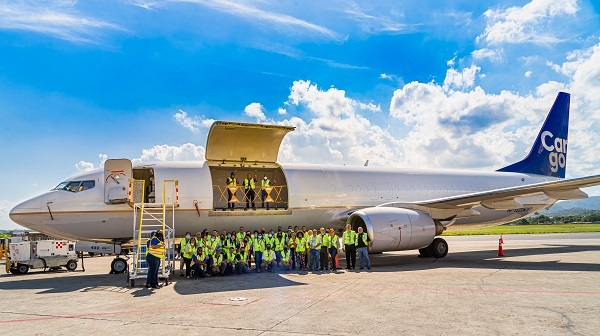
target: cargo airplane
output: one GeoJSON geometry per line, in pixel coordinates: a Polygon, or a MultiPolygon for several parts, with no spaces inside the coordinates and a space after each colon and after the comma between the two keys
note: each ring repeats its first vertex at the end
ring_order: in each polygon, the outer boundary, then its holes
{"type": "MultiPolygon", "coordinates": [[[[347,222],[355,229],[362,226],[369,235],[374,252],[409,250],[416,249],[422,256],[445,257],[448,252],[447,241],[438,237],[448,226],[490,226],[509,222],[549,207],[558,200],[576,199],[588,197],[580,188],[600,185],[600,175],[565,179],[567,154],[570,95],[560,91],[528,155],[522,160],[493,172],[445,170],[407,169],[384,167],[277,163],[277,158],[281,141],[294,127],[217,121],[210,128],[207,140],[205,162],[166,162],[133,164],[129,159],[108,159],[102,168],[79,174],[65,180],[52,190],[16,205],[10,212],[10,218],[19,225],[54,236],[73,240],[102,241],[125,243],[132,240],[133,211],[128,201],[127,179],[144,180],[157,198],[144,201],[162,203],[162,180],[178,180],[179,196],[175,216],[177,233],[196,232],[202,229],[235,231],[242,225],[248,230],[280,226],[335,227],[341,231],[347,222]],[[231,212],[227,207],[226,180],[233,170],[240,182],[249,174],[256,178],[257,209],[244,210],[244,190],[234,192],[240,201],[231,212]],[[265,175],[273,184],[271,209],[262,208],[260,197],[261,180],[265,175]]],[[[115,260],[112,271],[123,271],[125,263],[115,260]]]]}

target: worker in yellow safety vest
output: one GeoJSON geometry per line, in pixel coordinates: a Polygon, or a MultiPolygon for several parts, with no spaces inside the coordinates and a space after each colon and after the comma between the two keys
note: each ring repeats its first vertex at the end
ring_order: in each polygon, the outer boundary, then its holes
{"type": "Polygon", "coordinates": [[[235,176],[235,172],[233,171],[232,171],[226,181],[228,196],[228,209],[233,211],[235,207],[235,203],[230,201],[232,198],[235,192],[233,194],[229,188],[236,187],[237,187],[237,180],[235,176]]]}
{"type": "Polygon", "coordinates": [[[331,258],[331,269],[332,271],[336,271],[338,267],[336,260],[337,253],[339,248],[339,237],[335,234],[335,230],[333,228],[329,230],[329,236],[328,243],[329,254],[331,258]]]}
{"type": "MultiPolygon", "coordinates": [[[[265,174],[263,178],[263,180],[261,180],[261,194],[262,208],[265,208],[265,201],[266,201],[268,194],[266,190],[267,187],[271,187],[271,182],[268,178],[266,174],[265,174]]],[[[269,202],[266,202],[267,204],[266,209],[269,210],[269,202]]]]}
{"type": "Polygon", "coordinates": [[[246,200],[246,205],[244,209],[245,210],[247,210],[251,203],[253,211],[254,210],[256,210],[255,201],[256,196],[255,191],[256,185],[255,187],[256,179],[252,177],[250,173],[248,173],[246,179],[244,179],[244,189],[246,200]]]}
{"type": "MultiPolygon", "coordinates": [[[[185,237],[181,239],[180,244],[180,266],[179,268],[180,272],[180,276],[184,277],[183,266],[186,265],[186,274],[188,273],[187,270],[188,265],[184,256],[184,252],[186,249],[186,245],[188,245],[191,240],[193,240],[191,236],[191,232],[186,232],[185,237]]],[[[191,256],[193,253],[193,251],[189,251],[192,253],[189,253],[190,257],[190,265],[191,263],[191,256]]]]}
{"type": "Polygon", "coordinates": [[[285,246],[281,252],[281,261],[279,266],[285,270],[287,271],[291,270],[292,263],[291,256],[291,251],[287,245],[283,245],[285,246]]]}
{"type": "Polygon", "coordinates": [[[329,245],[329,236],[327,232],[326,233],[325,228],[320,228],[320,235],[322,243],[321,246],[319,256],[320,254],[320,270],[329,270],[328,263],[328,259],[329,255],[328,251],[329,245]]]}
{"type": "Polygon", "coordinates": [[[350,224],[348,224],[342,236],[343,244],[343,252],[345,252],[346,264],[346,270],[355,269],[356,259],[356,243],[357,235],[350,224]]]}
{"type": "Polygon", "coordinates": [[[184,245],[182,253],[182,258],[185,262],[186,268],[186,277],[189,278],[191,277],[191,264],[193,253],[196,251],[197,247],[196,243],[194,239],[190,239],[188,243],[184,245]]]}
{"type": "Polygon", "coordinates": [[[225,269],[227,265],[227,261],[223,259],[223,256],[220,249],[216,249],[213,258],[213,264],[211,268],[211,276],[217,275],[222,276],[225,274],[225,269]]]}
{"type": "Polygon", "coordinates": [[[306,240],[302,231],[298,231],[298,232],[295,238],[296,245],[295,249],[296,257],[296,265],[298,270],[306,270],[306,240]]]}
{"type": "Polygon", "coordinates": [[[148,264],[148,269],[147,282],[146,286],[155,289],[161,287],[158,283],[158,274],[160,266],[160,263],[164,256],[166,249],[165,245],[162,240],[164,240],[162,230],[155,231],[157,232],[152,232],[152,236],[148,243],[148,248],[146,256],[146,260],[148,264]]]}
{"type": "Polygon", "coordinates": [[[255,257],[255,263],[257,272],[260,273],[262,265],[263,257],[263,250],[264,252],[266,246],[265,241],[263,238],[263,234],[259,232],[258,236],[253,239],[253,241],[252,246],[255,257]]]}
{"type": "Polygon", "coordinates": [[[363,232],[363,228],[359,226],[357,236],[355,242],[357,249],[360,265],[360,269],[363,269],[365,265],[370,271],[370,266],[369,251],[371,250],[372,242],[371,242],[367,232],[363,232]]]}
{"type": "Polygon", "coordinates": [[[266,271],[273,272],[275,268],[276,264],[275,259],[275,253],[272,249],[270,244],[266,244],[266,250],[264,251],[264,255],[262,260],[264,265],[266,269],[266,271]]]}
{"type": "Polygon", "coordinates": [[[248,266],[246,261],[248,257],[247,252],[241,247],[237,249],[237,251],[235,255],[235,269],[237,274],[246,274],[250,272],[250,268],[248,266]]]}

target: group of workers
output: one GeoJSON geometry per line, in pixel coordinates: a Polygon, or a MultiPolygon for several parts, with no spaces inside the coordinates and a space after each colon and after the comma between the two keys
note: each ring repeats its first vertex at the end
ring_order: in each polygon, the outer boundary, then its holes
{"type": "MultiPolygon", "coordinates": [[[[257,182],[256,176],[253,178],[249,172],[243,182],[243,187],[246,203],[244,210],[247,210],[251,206],[253,210],[256,210],[256,205],[255,203],[256,195],[255,191],[257,182]]],[[[226,180],[226,182],[228,197],[228,210],[235,210],[235,202],[231,201],[238,185],[238,181],[233,170],[226,180]]],[[[262,203],[262,207],[265,208],[265,202],[266,204],[266,209],[269,210],[269,204],[268,200],[269,194],[269,189],[271,186],[271,182],[266,174],[260,182],[261,187],[260,192],[260,199],[262,203]]]]}
{"type": "MultiPolygon", "coordinates": [[[[211,234],[206,230],[199,232],[194,236],[188,231],[180,244],[181,263],[179,275],[184,276],[183,268],[185,264],[185,277],[190,278],[203,278],[209,276],[223,276],[250,273],[252,269],[259,273],[263,271],[273,272],[277,270],[322,271],[335,270],[339,268],[336,257],[339,249],[346,253],[346,270],[355,269],[357,252],[359,257],[360,269],[371,269],[368,253],[372,245],[368,235],[360,226],[357,233],[348,224],[340,241],[334,229],[309,230],[305,227],[289,227],[285,232],[280,225],[276,231],[256,230],[252,232],[239,228],[239,232],[229,232],[224,231],[220,234],[215,229],[211,234]]],[[[158,288],[158,272],[161,256],[166,252],[161,232],[157,231],[148,242],[147,262],[149,266],[147,287],[158,288]]]]}

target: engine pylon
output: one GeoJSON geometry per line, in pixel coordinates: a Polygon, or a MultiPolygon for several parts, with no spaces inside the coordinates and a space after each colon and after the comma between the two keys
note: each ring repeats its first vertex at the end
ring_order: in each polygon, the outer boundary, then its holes
{"type": "Polygon", "coordinates": [[[504,243],[502,235],[501,235],[499,239],[498,255],[499,257],[503,257],[504,256],[503,247],[503,243],[504,243]]]}

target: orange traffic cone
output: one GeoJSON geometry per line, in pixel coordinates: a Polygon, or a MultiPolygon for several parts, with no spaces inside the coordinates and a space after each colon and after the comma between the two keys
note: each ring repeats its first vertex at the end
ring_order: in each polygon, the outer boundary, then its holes
{"type": "Polygon", "coordinates": [[[504,244],[503,239],[501,234],[501,238],[500,236],[499,240],[498,255],[499,257],[503,257],[504,256],[503,247],[503,242],[504,244]]]}

